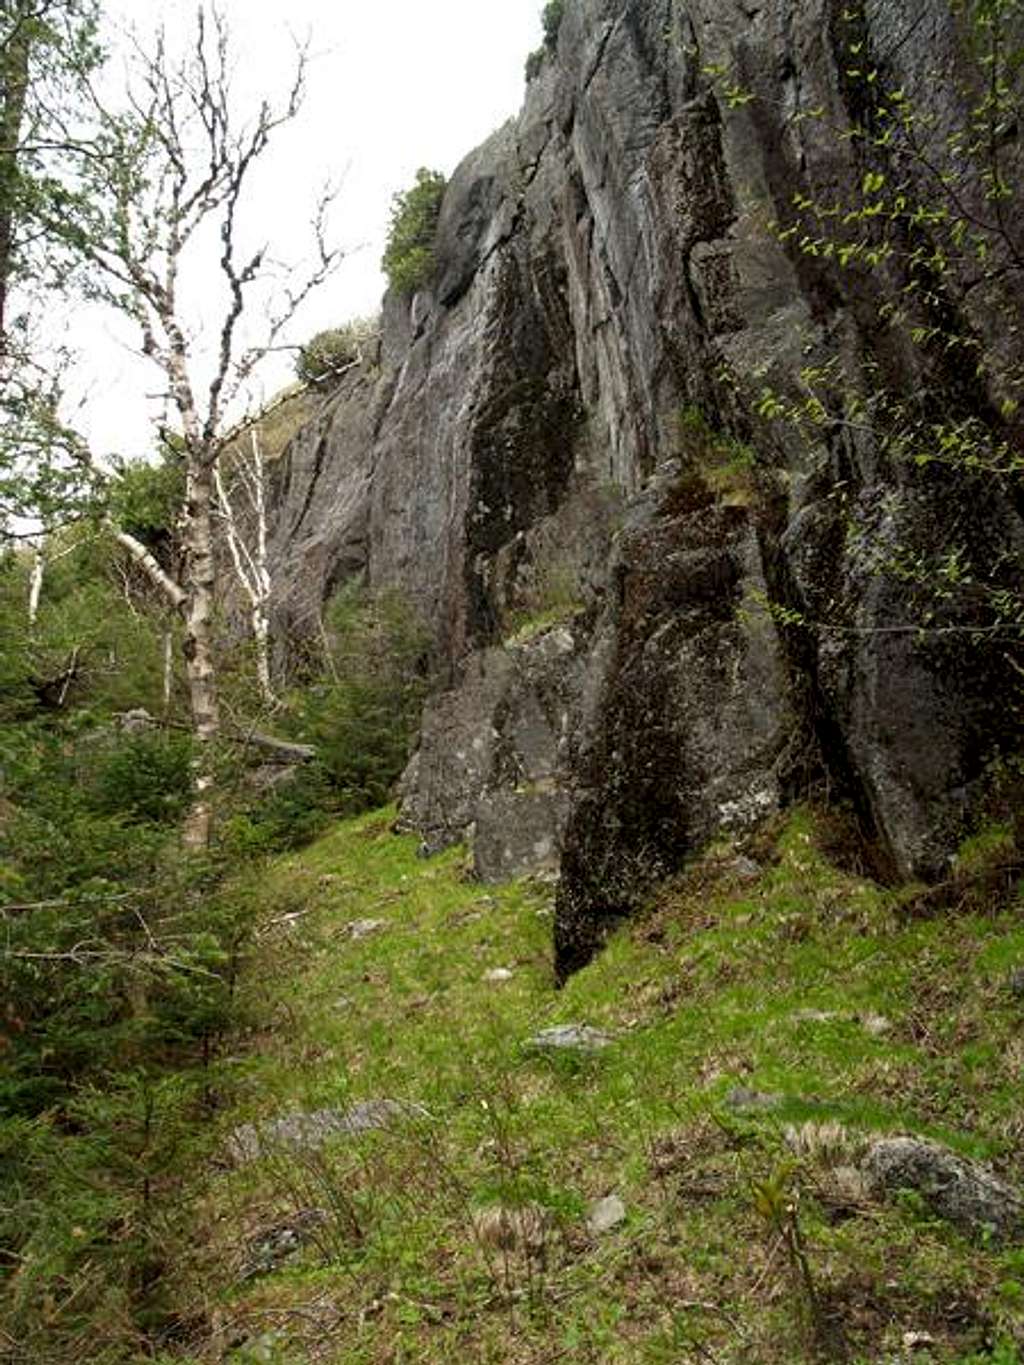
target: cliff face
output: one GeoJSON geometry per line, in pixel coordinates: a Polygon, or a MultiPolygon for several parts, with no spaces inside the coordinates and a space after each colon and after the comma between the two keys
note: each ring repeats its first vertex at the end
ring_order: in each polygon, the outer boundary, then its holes
{"type": "Polygon", "coordinates": [[[282,464],[275,537],[280,625],[300,630],[334,587],[354,574],[402,591],[432,624],[449,689],[428,707],[419,751],[405,780],[405,817],[433,848],[470,832],[483,876],[549,863],[561,866],[556,946],[562,972],[584,961],[651,872],[672,867],[718,831],[750,827],[817,777],[851,800],[887,862],[903,875],[938,876],[988,796],[993,762],[1020,742],[1020,625],[1024,524],[1010,466],[1022,436],[1014,400],[1024,348],[1019,322],[1024,254],[1011,206],[991,194],[993,165],[1003,183],[1021,185],[1020,128],[1004,119],[981,152],[949,147],[981,96],[966,23],[944,0],[746,0],[568,0],[556,48],[528,88],[523,112],[460,165],[443,199],[432,284],[411,299],[387,298],[380,351],[343,382],[282,464]],[[911,118],[891,137],[893,91],[911,118]]]}

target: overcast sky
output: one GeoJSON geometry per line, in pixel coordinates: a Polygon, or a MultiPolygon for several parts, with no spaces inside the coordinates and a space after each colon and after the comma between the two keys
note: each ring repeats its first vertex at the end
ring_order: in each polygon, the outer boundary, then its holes
{"type": "MultiPolygon", "coordinates": [[[[241,104],[286,90],[297,41],[309,40],[312,54],[305,105],[296,123],[281,132],[262,166],[247,213],[251,231],[274,246],[276,256],[295,261],[303,250],[305,228],[319,188],[327,179],[340,184],[333,220],[334,236],[350,253],[338,274],[311,300],[297,323],[295,341],[321,329],[377,310],[384,285],[378,269],[393,194],[410,186],[420,165],[450,173],[464,155],[519,109],[524,91],[523,67],[526,54],[540,42],[540,0],[291,0],[267,5],[254,0],[219,0],[230,24],[237,61],[235,88],[241,104]]],[[[78,417],[97,450],[137,454],[151,447],[139,394],[160,387],[156,370],[133,364],[127,350],[130,333],[95,315],[76,321],[73,335],[84,355],[74,399],[80,405],[78,417]]],[[[145,33],[162,20],[172,37],[194,11],[191,6],[166,0],[107,0],[106,11],[145,33]]],[[[290,361],[282,356],[263,380],[267,396],[291,378],[290,361]]],[[[115,85],[124,63],[115,56],[109,77],[115,85]]],[[[201,317],[192,324],[217,326],[217,319],[201,317]]]]}

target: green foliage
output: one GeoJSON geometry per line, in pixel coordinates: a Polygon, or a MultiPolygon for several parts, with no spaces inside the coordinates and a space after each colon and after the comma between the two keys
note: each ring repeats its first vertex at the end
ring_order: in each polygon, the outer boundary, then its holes
{"type": "Polygon", "coordinates": [[[530,52],[525,60],[524,69],[525,80],[529,83],[538,76],[543,66],[546,53],[546,48],[542,46],[530,52]]]}
{"type": "Polygon", "coordinates": [[[158,463],[135,462],[122,464],[108,487],[106,510],[117,527],[133,536],[150,549],[160,549],[171,540],[182,509],[185,487],[184,463],[172,449],[166,448],[158,463]]]}
{"type": "Polygon", "coordinates": [[[248,858],[300,848],[322,834],[342,805],[331,772],[321,762],[305,763],[285,780],[275,784],[257,800],[228,818],[220,832],[220,841],[234,858],[248,858]]]}
{"type": "Polygon", "coordinates": [[[752,448],[734,437],[712,427],[702,410],[697,405],[687,404],[675,414],[677,452],[683,464],[683,484],[693,497],[705,490],[728,505],[749,506],[758,499],[758,473],[752,448]]]}
{"type": "Polygon", "coordinates": [[[547,0],[541,14],[541,20],[545,45],[553,50],[557,42],[558,35],[565,11],[565,0],[547,0]]]}
{"type": "Polygon", "coordinates": [[[13,0],[0,11],[0,69],[3,77],[0,109],[5,135],[0,157],[0,218],[10,223],[11,239],[1,263],[7,285],[31,272],[34,278],[60,270],[59,254],[53,249],[72,228],[77,210],[82,207],[73,175],[53,152],[53,144],[67,148],[67,129],[87,98],[89,79],[103,61],[103,53],[97,39],[99,11],[96,0],[64,0],[58,5],[37,6],[24,0],[13,0]]]}
{"type": "Polygon", "coordinates": [[[59,338],[46,337],[47,362],[40,361],[39,319],[44,315],[46,291],[65,288],[73,267],[69,246],[87,209],[70,152],[70,129],[79,126],[91,79],[103,57],[97,42],[98,5],[95,0],[63,0],[58,4],[37,5],[28,0],[14,0],[0,8],[0,325],[6,362],[0,393],[0,536],[18,515],[38,515],[51,524],[71,508],[78,514],[90,496],[92,481],[69,456],[76,442],[56,416],[67,356],[51,359],[60,349],[59,338]]]}
{"type": "Polygon", "coordinates": [[[541,21],[543,33],[543,44],[528,55],[525,62],[525,78],[528,83],[539,74],[547,57],[556,50],[558,35],[565,12],[565,0],[548,0],[541,13],[541,21]]]}
{"type": "Polygon", "coordinates": [[[361,359],[365,349],[379,333],[379,321],[375,318],[359,318],[351,321],[340,327],[319,331],[299,350],[296,361],[296,375],[299,381],[321,391],[330,390],[338,381],[344,371],[361,359]]]}
{"type": "Polygon", "coordinates": [[[405,764],[427,686],[424,662],[427,642],[426,633],[400,597],[394,594],[370,595],[356,587],[341,591],[326,616],[329,645],[326,674],[298,697],[302,735],[315,744],[346,811],[353,812],[385,801],[405,764]]]}
{"type": "Polygon", "coordinates": [[[165,620],[162,601],[156,614],[142,609],[151,595],[148,580],[132,572],[123,553],[105,537],[95,536],[84,526],[50,538],[44,546],[45,574],[38,620],[34,627],[28,621],[29,578],[32,567],[31,551],[10,552],[0,563],[0,619],[6,626],[0,651],[0,722],[38,710],[61,711],[86,704],[97,717],[141,706],[156,712],[162,708],[162,663],[165,632],[178,626],[165,620]]]}
{"type": "Polygon", "coordinates": [[[147,732],[128,734],[89,726],[86,712],[0,727],[0,913],[4,930],[0,958],[0,1262],[20,1272],[0,1281],[0,1319],[25,1360],[127,1359],[131,1345],[161,1320],[165,1264],[177,1245],[175,1228],[189,1201],[174,1198],[187,1172],[188,1153],[202,1141],[202,1103],[210,1088],[209,1059],[234,1016],[233,983],[239,955],[251,929],[251,904],[224,885],[225,866],[181,859],[175,820],[188,791],[188,738],[147,732]]]}
{"type": "Polygon", "coordinates": [[[392,202],[391,220],[382,265],[391,289],[401,294],[412,293],[429,279],[434,266],[433,244],[440,207],[447,181],[441,173],[421,168],[417,171],[415,184],[408,191],[395,195],[392,202]]]}
{"type": "Polygon", "coordinates": [[[83,788],[91,808],[100,815],[119,816],[132,823],[140,822],[174,824],[183,816],[191,796],[191,734],[153,729],[101,740],[87,772],[83,773],[83,788]]]}

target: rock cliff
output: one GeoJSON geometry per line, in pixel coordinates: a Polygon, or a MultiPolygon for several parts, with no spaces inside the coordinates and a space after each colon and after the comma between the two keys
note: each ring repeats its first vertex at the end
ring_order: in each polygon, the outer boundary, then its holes
{"type": "Polygon", "coordinates": [[[560,865],[556,958],[562,974],[583,963],[648,880],[721,831],[748,829],[815,780],[849,800],[885,862],[899,875],[936,878],[991,796],[994,771],[1019,747],[1023,533],[1017,388],[1024,374],[1024,245],[1012,205],[1021,167],[1021,128],[1003,107],[982,114],[985,29],[943,0],[568,0],[556,43],[527,89],[523,111],[460,165],[444,194],[431,282],[413,297],[386,298],[380,348],[343,382],[289,449],[280,469],[274,542],[280,627],[302,630],[334,588],[353,575],[402,591],[432,626],[446,690],[428,705],[419,749],[404,782],[404,817],[432,848],[470,834],[481,876],[560,865]]]}

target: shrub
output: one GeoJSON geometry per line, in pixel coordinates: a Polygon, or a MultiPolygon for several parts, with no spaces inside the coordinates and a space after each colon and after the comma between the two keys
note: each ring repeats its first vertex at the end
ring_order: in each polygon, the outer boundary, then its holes
{"type": "Polygon", "coordinates": [[[429,278],[434,266],[433,244],[440,207],[446,185],[444,174],[421,167],[417,172],[414,187],[393,197],[391,219],[382,267],[392,289],[399,293],[412,293],[429,278]]]}
{"type": "Polygon", "coordinates": [[[406,604],[395,594],[368,595],[363,588],[344,589],[329,609],[327,626],[330,645],[326,676],[305,692],[300,702],[303,734],[316,745],[345,810],[352,813],[385,802],[406,761],[427,684],[423,662],[426,650],[426,634],[406,604]]]}
{"type": "Polygon", "coordinates": [[[340,804],[330,773],[321,763],[310,763],[302,766],[293,774],[272,787],[246,810],[227,819],[221,835],[222,843],[230,855],[241,858],[288,851],[302,847],[323,833],[340,804]]]}
{"type": "Polygon", "coordinates": [[[380,332],[377,318],[359,318],[338,327],[320,331],[300,348],[296,361],[296,374],[299,381],[314,389],[325,391],[333,388],[347,368],[362,359],[364,348],[380,332]]]}
{"type": "Polygon", "coordinates": [[[565,0],[548,0],[541,14],[541,18],[546,48],[552,49],[556,46],[559,30],[565,13],[565,0]]]}
{"type": "Polygon", "coordinates": [[[543,44],[528,54],[525,64],[525,80],[531,82],[541,71],[546,55],[555,50],[559,31],[564,16],[565,0],[549,0],[540,14],[543,32],[543,44]]]}
{"type": "Polygon", "coordinates": [[[116,743],[104,745],[97,755],[89,755],[90,769],[86,783],[87,801],[92,810],[102,815],[120,815],[130,822],[175,823],[184,813],[191,796],[190,762],[192,750],[190,734],[152,730],[118,737],[116,743]]]}
{"type": "Polygon", "coordinates": [[[543,66],[546,50],[543,46],[530,52],[526,58],[524,72],[526,81],[529,83],[538,76],[543,66]]]}
{"type": "Polygon", "coordinates": [[[174,437],[168,437],[157,463],[138,461],[121,465],[107,493],[109,514],[118,527],[128,532],[150,549],[159,554],[173,538],[173,530],[180,514],[185,490],[184,466],[174,447],[174,437]]]}

